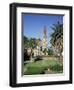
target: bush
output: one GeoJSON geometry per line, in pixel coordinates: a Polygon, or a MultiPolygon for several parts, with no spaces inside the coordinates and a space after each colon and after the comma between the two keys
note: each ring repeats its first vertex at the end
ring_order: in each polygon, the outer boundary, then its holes
{"type": "Polygon", "coordinates": [[[51,66],[49,68],[53,71],[58,72],[59,71],[63,71],[63,65],[57,64],[53,65],[49,65],[51,66]]]}
{"type": "Polygon", "coordinates": [[[52,49],[48,49],[48,55],[53,55],[53,50],[52,49]]]}

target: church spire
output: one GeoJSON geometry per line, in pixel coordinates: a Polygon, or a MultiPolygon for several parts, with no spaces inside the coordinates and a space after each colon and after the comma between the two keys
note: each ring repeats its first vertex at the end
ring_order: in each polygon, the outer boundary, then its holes
{"type": "Polygon", "coordinates": [[[41,42],[43,42],[42,46],[42,50],[43,50],[45,55],[47,55],[47,53],[48,47],[47,49],[48,45],[47,34],[47,28],[48,27],[44,26],[43,35],[43,41],[41,42]]]}
{"type": "Polygon", "coordinates": [[[47,28],[48,27],[44,26],[44,33],[43,31],[44,35],[44,38],[47,38],[47,28]]]}

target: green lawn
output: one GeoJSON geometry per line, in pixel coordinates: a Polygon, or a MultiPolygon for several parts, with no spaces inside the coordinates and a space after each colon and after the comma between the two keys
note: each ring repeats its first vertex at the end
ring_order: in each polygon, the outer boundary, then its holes
{"type": "Polygon", "coordinates": [[[63,71],[63,65],[61,61],[55,60],[42,60],[34,62],[27,63],[29,64],[24,65],[24,70],[23,68],[24,72],[24,75],[31,75],[40,74],[44,74],[45,72],[48,68],[54,73],[62,73],[63,71]]]}

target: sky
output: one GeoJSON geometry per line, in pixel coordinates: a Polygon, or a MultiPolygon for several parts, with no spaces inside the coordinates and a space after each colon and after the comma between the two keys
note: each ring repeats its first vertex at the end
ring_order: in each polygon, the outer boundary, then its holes
{"type": "Polygon", "coordinates": [[[52,37],[50,37],[53,31],[51,27],[54,25],[52,24],[57,24],[58,20],[62,25],[63,23],[63,16],[61,15],[46,15],[32,14],[22,14],[22,18],[23,30],[23,35],[29,38],[38,38],[42,39],[43,38],[43,34],[44,26],[48,27],[47,28],[47,36],[50,41],[50,39],[52,37]]]}

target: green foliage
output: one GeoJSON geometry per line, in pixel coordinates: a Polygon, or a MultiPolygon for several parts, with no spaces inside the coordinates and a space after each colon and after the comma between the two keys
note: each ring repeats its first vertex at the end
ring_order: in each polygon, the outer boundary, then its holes
{"type": "Polygon", "coordinates": [[[32,48],[32,49],[36,47],[38,45],[37,41],[39,41],[41,39],[31,38],[30,39],[25,36],[24,37],[24,48],[32,48]]]}
{"type": "Polygon", "coordinates": [[[48,50],[48,55],[53,55],[54,53],[52,49],[50,47],[48,50]]]}
{"type": "Polygon", "coordinates": [[[59,64],[54,64],[56,65],[50,65],[50,69],[56,72],[63,71],[63,66],[59,64]]]}
{"type": "Polygon", "coordinates": [[[51,33],[51,38],[50,42],[53,47],[54,47],[57,52],[58,50],[58,52],[60,55],[60,57],[63,50],[63,24],[61,24],[58,22],[57,24],[53,24],[53,26],[51,27],[53,31],[52,35],[51,33]]]}
{"type": "Polygon", "coordinates": [[[24,48],[28,48],[29,46],[29,40],[25,35],[23,38],[24,44],[24,48]]]}
{"type": "Polygon", "coordinates": [[[51,27],[54,32],[51,34],[51,40],[50,41],[53,46],[54,46],[56,41],[60,38],[61,39],[63,39],[63,24],[61,24],[58,22],[57,24],[53,24],[53,26],[51,27]]]}
{"type": "Polygon", "coordinates": [[[36,41],[36,39],[35,38],[31,38],[30,40],[29,38],[29,47],[31,48],[35,48],[37,44],[36,41]]]}

